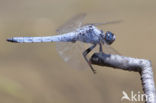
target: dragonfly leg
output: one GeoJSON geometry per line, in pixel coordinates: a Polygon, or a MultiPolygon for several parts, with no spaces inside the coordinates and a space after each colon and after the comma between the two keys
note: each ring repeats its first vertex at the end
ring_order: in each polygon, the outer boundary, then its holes
{"type": "Polygon", "coordinates": [[[84,58],[90,67],[94,74],[96,73],[96,72],[87,58],[87,54],[96,47],[96,44],[93,45],[84,51],[83,54],[84,58]]]}
{"type": "Polygon", "coordinates": [[[100,42],[99,45],[99,52],[103,52],[102,44],[100,42]]]}

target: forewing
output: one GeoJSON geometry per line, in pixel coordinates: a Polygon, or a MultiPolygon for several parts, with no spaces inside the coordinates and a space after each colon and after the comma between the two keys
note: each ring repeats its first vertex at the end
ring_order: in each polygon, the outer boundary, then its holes
{"type": "Polygon", "coordinates": [[[75,30],[81,26],[82,25],[82,21],[83,21],[86,15],[85,13],[80,13],[82,14],[79,14],[75,16],[69,20],[57,29],[56,32],[60,34],[65,33],[67,33],[75,30]]]}
{"type": "Polygon", "coordinates": [[[100,26],[104,25],[113,24],[121,23],[123,21],[121,20],[117,20],[115,21],[111,21],[99,23],[88,23],[84,25],[89,25],[100,26]]]}
{"type": "MultiPolygon", "coordinates": [[[[79,69],[84,68],[88,68],[88,66],[84,59],[83,58],[82,53],[84,49],[85,51],[85,48],[83,44],[84,43],[78,42],[74,43],[60,42],[61,43],[56,43],[56,48],[59,54],[63,59],[64,61],[68,63],[68,64],[73,66],[73,68],[77,68],[79,69]]],[[[68,21],[63,25],[57,29],[57,34],[61,34],[73,31],[80,27],[84,18],[85,18],[86,14],[85,13],[81,13],[83,14],[80,14],[76,16],[75,16],[71,19],[68,21]]]]}

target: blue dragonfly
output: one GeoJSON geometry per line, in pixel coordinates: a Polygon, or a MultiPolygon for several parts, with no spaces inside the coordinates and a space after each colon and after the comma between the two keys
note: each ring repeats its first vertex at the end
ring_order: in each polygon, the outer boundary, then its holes
{"type": "Polygon", "coordinates": [[[113,21],[101,23],[96,23],[84,24],[83,26],[82,22],[87,14],[83,13],[75,16],[68,21],[63,25],[56,30],[57,34],[60,34],[58,35],[47,36],[33,37],[14,37],[7,39],[8,42],[17,43],[33,43],[52,42],[56,42],[56,48],[61,57],[65,60],[64,61],[68,62],[69,64],[74,66],[74,68],[86,68],[90,67],[94,74],[95,73],[96,73],[95,69],[92,66],[87,57],[87,54],[91,52],[98,44],[99,46],[99,52],[117,53],[117,51],[111,47],[110,46],[115,40],[116,38],[114,34],[112,32],[108,31],[104,32],[104,31],[97,28],[97,26],[109,24],[118,23],[121,21],[113,21]],[[91,46],[89,48],[85,49],[85,44],[91,44],[91,46]],[[82,57],[79,55],[80,53],[83,55],[82,57]],[[84,65],[84,61],[85,59],[86,63],[84,65]],[[103,45],[104,47],[104,52],[103,49],[103,45]],[[81,50],[83,49],[84,51],[81,50]],[[84,59],[81,58],[83,57],[84,59]]]}

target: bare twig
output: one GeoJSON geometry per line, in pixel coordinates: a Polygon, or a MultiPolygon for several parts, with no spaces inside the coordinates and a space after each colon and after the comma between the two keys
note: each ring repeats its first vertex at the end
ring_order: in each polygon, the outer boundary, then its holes
{"type": "Polygon", "coordinates": [[[95,65],[106,66],[120,69],[125,70],[139,72],[141,76],[141,79],[144,93],[145,93],[147,98],[146,99],[146,103],[156,103],[156,93],[154,81],[152,69],[151,62],[149,60],[143,59],[134,58],[128,57],[117,55],[108,54],[102,53],[94,53],[90,59],[90,62],[95,65]]]}

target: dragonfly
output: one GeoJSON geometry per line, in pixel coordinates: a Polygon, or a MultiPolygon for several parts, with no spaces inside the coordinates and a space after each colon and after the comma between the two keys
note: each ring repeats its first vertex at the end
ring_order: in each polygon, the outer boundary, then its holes
{"type": "MultiPolygon", "coordinates": [[[[84,48],[83,43],[91,44],[91,46],[84,50],[81,54],[82,54],[85,61],[86,61],[87,65],[92,71],[95,75],[96,71],[91,64],[87,56],[98,44],[99,46],[99,52],[104,52],[103,50],[103,45],[105,49],[104,50],[106,50],[117,53],[117,51],[110,46],[114,41],[115,41],[116,37],[113,32],[108,31],[104,32],[104,31],[97,28],[97,26],[99,26],[109,24],[119,23],[120,21],[121,20],[115,21],[106,22],[100,23],[92,23],[84,24],[82,23],[86,15],[84,12],[73,17],[63,25],[59,27],[56,31],[58,35],[43,36],[33,37],[16,37],[8,38],[7,40],[8,42],[17,43],[37,43],[52,42],[56,42],[56,46],[59,53],[64,60],[65,61],[69,62],[69,64],[73,64],[71,62],[77,61],[72,59],[71,60],[72,56],[76,56],[80,57],[80,55],[75,54],[71,54],[74,53],[76,50],[76,54],[80,49],[80,48],[84,48]],[[83,44],[80,44],[81,43],[83,44]]],[[[76,60],[79,62],[79,66],[81,66],[81,62],[80,60],[76,60]]],[[[78,67],[78,65],[74,66],[77,67],[78,67]]]]}

